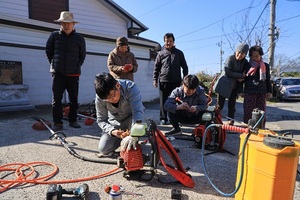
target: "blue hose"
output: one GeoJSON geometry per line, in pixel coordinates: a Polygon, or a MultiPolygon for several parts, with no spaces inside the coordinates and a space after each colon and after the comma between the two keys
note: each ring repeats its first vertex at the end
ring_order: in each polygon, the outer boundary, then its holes
{"type": "Polygon", "coordinates": [[[252,133],[247,134],[247,135],[243,144],[242,149],[242,161],[240,175],[240,179],[237,186],[233,192],[231,193],[225,193],[218,189],[213,183],[209,177],[207,173],[204,157],[205,141],[208,129],[215,126],[220,126],[220,124],[210,124],[206,129],[203,136],[202,143],[202,148],[201,152],[202,156],[202,163],[204,171],[204,173],[207,178],[209,182],[217,192],[224,196],[229,197],[234,195],[235,194],[236,194],[240,187],[243,179],[244,165],[245,154],[244,156],[246,144],[251,134],[252,133]]]}
{"type": "MultiPolygon", "coordinates": [[[[218,127],[222,126],[222,124],[212,124],[208,126],[205,131],[202,140],[202,147],[201,154],[202,154],[201,158],[204,171],[205,175],[207,178],[209,182],[217,192],[224,196],[228,197],[232,196],[237,193],[237,192],[240,188],[243,178],[244,167],[245,153],[246,144],[249,139],[250,135],[251,137],[251,132],[248,133],[245,139],[243,144],[241,154],[242,152],[242,159],[240,175],[240,179],[237,186],[233,192],[231,193],[225,193],[218,189],[212,182],[207,173],[204,157],[205,142],[206,138],[207,132],[210,128],[215,126],[218,127]]],[[[264,118],[265,113],[263,110],[261,116],[257,122],[252,129],[255,129],[264,118]]]]}

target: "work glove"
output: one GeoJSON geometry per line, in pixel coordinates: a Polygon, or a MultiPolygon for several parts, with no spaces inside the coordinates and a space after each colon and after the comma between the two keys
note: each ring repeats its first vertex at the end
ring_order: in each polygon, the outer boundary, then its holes
{"type": "Polygon", "coordinates": [[[136,137],[129,136],[125,137],[123,140],[122,138],[121,145],[121,151],[131,150],[133,148],[135,151],[136,149],[136,144],[138,140],[138,138],[136,137]]]}

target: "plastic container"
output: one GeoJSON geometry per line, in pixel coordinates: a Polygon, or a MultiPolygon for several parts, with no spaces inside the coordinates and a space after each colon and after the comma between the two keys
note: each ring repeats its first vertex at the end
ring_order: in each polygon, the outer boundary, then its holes
{"type": "Polygon", "coordinates": [[[136,122],[131,128],[130,132],[130,136],[137,137],[144,136],[146,132],[146,126],[143,122],[142,124],[142,120],[137,120],[136,122]]]}
{"type": "MultiPolygon", "coordinates": [[[[299,144],[293,142],[285,144],[281,144],[278,138],[269,140],[264,134],[275,134],[267,130],[261,130],[258,135],[252,134],[247,142],[245,150],[245,157],[243,181],[240,188],[235,196],[236,200],[284,200],[292,200],[294,195],[295,182],[298,164],[299,154],[299,144]]],[[[237,185],[240,179],[241,161],[241,149],[247,134],[240,134],[240,153],[236,184],[237,185]]]]}
{"type": "Polygon", "coordinates": [[[109,193],[109,200],[122,200],[122,193],[121,195],[120,187],[117,185],[113,185],[112,184],[111,189],[109,193]]]}

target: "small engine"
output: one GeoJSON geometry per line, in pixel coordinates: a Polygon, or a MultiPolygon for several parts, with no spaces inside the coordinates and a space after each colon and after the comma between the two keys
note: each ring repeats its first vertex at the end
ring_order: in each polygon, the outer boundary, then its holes
{"type": "Polygon", "coordinates": [[[121,151],[120,154],[121,158],[120,156],[118,160],[118,165],[120,168],[123,167],[128,171],[130,171],[139,170],[143,168],[144,164],[142,152],[141,146],[138,143],[136,146],[136,150],[133,149],[129,150],[121,151]]]}
{"type": "Polygon", "coordinates": [[[248,124],[250,127],[254,127],[257,123],[259,124],[255,127],[257,128],[262,129],[266,128],[264,126],[264,119],[263,119],[258,123],[259,119],[260,119],[264,112],[264,111],[258,109],[258,108],[254,108],[256,109],[253,109],[252,114],[252,118],[248,120],[248,124]]]}
{"type": "MultiPolygon", "coordinates": [[[[207,128],[203,125],[200,125],[196,127],[193,132],[194,134],[195,147],[200,148],[201,148],[202,144],[202,140],[204,133],[206,129],[207,128]]],[[[210,130],[209,129],[206,137],[205,144],[210,144],[212,141],[212,135],[210,130]]]]}

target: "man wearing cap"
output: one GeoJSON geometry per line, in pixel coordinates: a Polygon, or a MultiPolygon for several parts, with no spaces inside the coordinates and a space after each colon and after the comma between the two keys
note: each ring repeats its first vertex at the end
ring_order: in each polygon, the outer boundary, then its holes
{"type": "Polygon", "coordinates": [[[67,89],[70,108],[68,116],[69,126],[76,128],[82,127],[77,122],[78,99],[79,77],[81,73],[81,68],[86,56],[86,48],[85,39],[74,30],[75,23],[78,23],[71,12],[67,11],[62,11],[59,19],[53,21],[61,23],[60,30],[52,32],[49,37],[46,44],[46,54],[50,64],[50,71],[52,74],[52,108],[54,125],[53,130],[56,131],[63,129],[63,113],[62,102],[63,94],[67,89]]]}
{"type": "Polygon", "coordinates": [[[234,122],[232,119],[234,119],[236,109],[235,108],[236,100],[238,96],[238,93],[242,93],[242,88],[243,86],[241,82],[243,81],[246,75],[245,73],[246,69],[249,64],[246,58],[245,58],[247,53],[249,49],[249,45],[245,43],[241,43],[236,46],[235,53],[227,58],[224,65],[224,69],[221,74],[216,83],[214,89],[218,96],[218,107],[221,112],[225,103],[225,99],[228,98],[228,117],[231,118],[227,123],[233,126],[234,122]]]}
{"type": "Polygon", "coordinates": [[[137,72],[138,68],[138,65],[136,59],[134,55],[130,50],[128,44],[128,39],[125,37],[118,37],[116,41],[116,48],[115,48],[110,52],[108,57],[107,64],[110,74],[116,79],[130,79],[128,80],[134,81],[134,77],[133,73],[137,72]]]}

